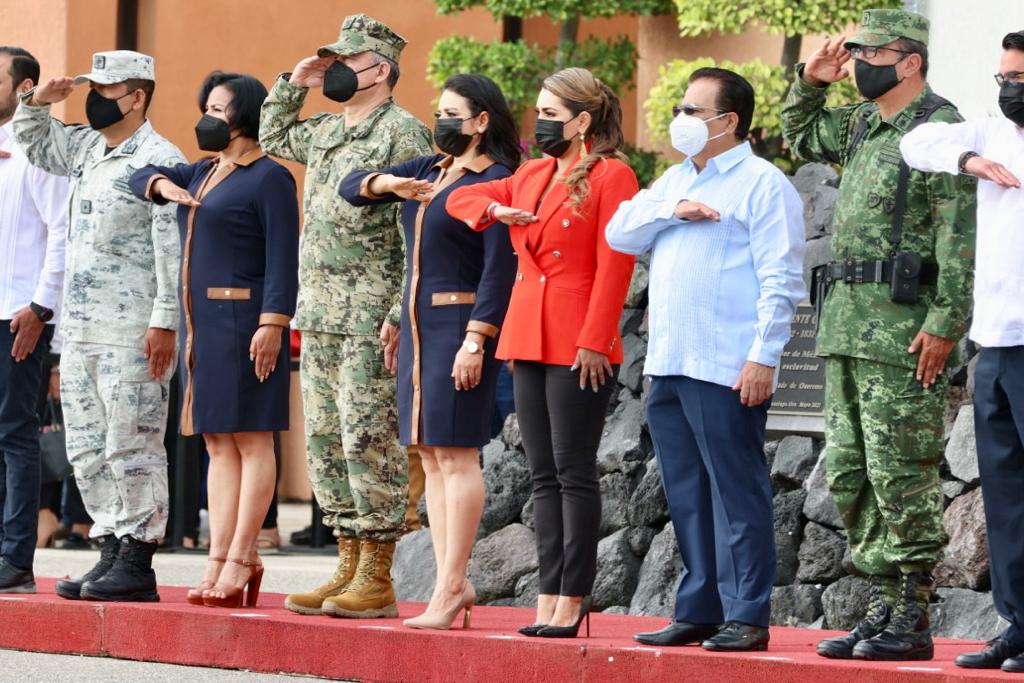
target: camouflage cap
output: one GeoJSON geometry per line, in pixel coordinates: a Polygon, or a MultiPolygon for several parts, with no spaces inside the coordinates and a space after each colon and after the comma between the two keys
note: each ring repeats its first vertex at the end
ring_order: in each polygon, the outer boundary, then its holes
{"type": "Polygon", "coordinates": [[[90,81],[96,83],[106,85],[117,83],[132,79],[139,79],[155,81],[154,57],[132,51],[118,50],[116,51],[98,52],[93,55],[91,72],[74,77],[74,85],[80,85],[90,81]]]}
{"type": "Polygon", "coordinates": [[[929,20],[918,14],[901,10],[877,9],[864,11],[861,21],[859,32],[844,43],[844,47],[860,46],[877,47],[891,43],[901,38],[910,39],[928,45],[929,20]]]}
{"type": "Polygon", "coordinates": [[[372,51],[397,63],[401,52],[408,42],[384,24],[364,14],[357,14],[346,17],[342,24],[338,41],[321,47],[318,51],[318,56],[325,57],[332,55],[349,56],[368,51],[372,51]]]}

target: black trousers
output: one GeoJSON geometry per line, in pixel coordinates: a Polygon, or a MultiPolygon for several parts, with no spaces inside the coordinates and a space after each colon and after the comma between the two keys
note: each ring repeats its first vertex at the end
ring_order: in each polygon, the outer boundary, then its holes
{"type": "Polygon", "coordinates": [[[515,403],[525,451],[532,470],[534,517],[539,567],[539,591],[543,594],[573,596],[590,595],[595,577],[601,515],[601,503],[596,458],[611,394],[616,386],[615,373],[596,394],[589,385],[582,391],[579,386],[579,372],[563,366],[516,360],[513,372],[515,403]]]}
{"type": "Polygon", "coordinates": [[[1011,624],[1004,633],[1004,638],[1024,648],[1024,346],[999,348],[982,348],[975,374],[975,424],[981,485],[987,525],[993,600],[998,613],[1011,624]]]}
{"type": "Polygon", "coordinates": [[[36,403],[42,377],[42,367],[53,333],[53,325],[46,325],[32,354],[22,362],[15,362],[11,354],[14,337],[10,330],[10,320],[1,320],[0,325],[0,503],[2,507],[2,520],[0,524],[0,555],[13,566],[26,570],[32,568],[36,541],[41,485],[39,426],[36,403]]]}

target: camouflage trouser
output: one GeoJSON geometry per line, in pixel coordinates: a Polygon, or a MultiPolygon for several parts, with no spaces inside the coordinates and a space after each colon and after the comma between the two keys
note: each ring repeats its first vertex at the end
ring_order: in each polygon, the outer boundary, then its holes
{"type": "Polygon", "coordinates": [[[865,574],[894,579],[901,574],[930,571],[940,558],[946,539],[943,523],[943,497],[938,471],[943,451],[943,410],[946,382],[941,378],[931,390],[925,390],[915,379],[913,370],[850,357],[832,356],[826,359],[826,441],[828,482],[848,534],[854,565],[865,574]]]}
{"type": "Polygon", "coordinates": [[[64,412],[68,460],[73,467],[85,507],[94,522],[90,535],[94,538],[113,533],[119,538],[128,535],[145,542],[161,541],[164,536],[168,515],[167,459],[163,439],[167,421],[169,381],[157,382],[150,377],[147,362],[140,348],[69,342],[64,345],[61,360],[61,401],[64,412]]]}
{"type": "Polygon", "coordinates": [[[311,483],[318,502],[324,513],[324,523],[341,534],[386,541],[396,539],[404,532],[406,507],[409,495],[408,456],[398,443],[395,380],[383,366],[382,350],[377,335],[342,335],[318,332],[303,332],[302,342],[301,383],[304,406],[308,464],[311,483]]]}

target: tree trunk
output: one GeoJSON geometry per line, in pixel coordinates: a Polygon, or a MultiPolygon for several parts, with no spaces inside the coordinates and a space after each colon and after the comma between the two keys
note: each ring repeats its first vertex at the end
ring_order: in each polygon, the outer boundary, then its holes
{"type": "Polygon", "coordinates": [[[559,39],[556,61],[556,68],[559,69],[565,68],[568,64],[572,46],[576,44],[578,37],[580,21],[579,14],[568,17],[560,26],[559,39]]]}
{"type": "Polygon", "coordinates": [[[791,77],[795,67],[799,59],[802,43],[802,35],[787,35],[785,38],[782,52],[781,63],[786,69],[787,77],[791,77]]]}

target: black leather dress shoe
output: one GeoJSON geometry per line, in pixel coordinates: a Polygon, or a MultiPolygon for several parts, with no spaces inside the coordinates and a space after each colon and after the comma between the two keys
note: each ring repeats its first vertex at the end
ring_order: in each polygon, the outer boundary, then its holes
{"type": "Polygon", "coordinates": [[[736,622],[729,622],[720,630],[718,634],[706,640],[702,644],[703,648],[710,651],[733,652],[762,651],[766,650],[770,639],[769,632],[767,628],[736,622]]]}
{"type": "Polygon", "coordinates": [[[720,625],[700,624],[692,624],[685,622],[671,622],[668,626],[657,631],[634,634],[634,640],[644,644],[658,646],[681,646],[691,644],[697,644],[717,634],[721,627],[720,625]]]}
{"type": "Polygon", "coordinates": [[[981,669],[1000,669],[1005,661],[1022,654],[1024,648],[1013,644],[1001,638],[997,637],[989,641],[982,651],[960,654],[954,662],[958,667],[981,669]]]}
{"type": "Polygon", "coordinates": [[[1024,653],[1007,659],[1003,662],[1000,668],[1005,672],[1018,673],[1024,673],[1024,653]]]}

